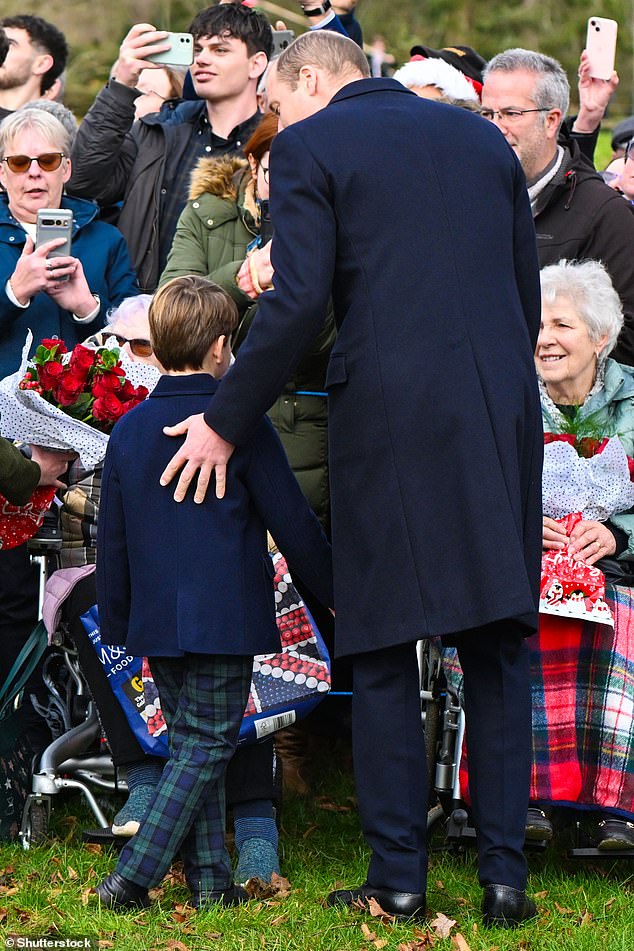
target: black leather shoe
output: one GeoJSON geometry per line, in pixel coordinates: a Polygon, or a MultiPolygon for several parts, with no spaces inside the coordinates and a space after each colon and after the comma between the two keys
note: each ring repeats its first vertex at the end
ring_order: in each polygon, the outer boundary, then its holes
{"type": "Polygon", "coordinates": [[[146,889],[126,879],[115,871],[109,875],[94,889],[100,900],[102,905],[115,911],[148,907],[150,902],[146,889]]]}
{"type": "Polygon", "coordinates": [[[506,885],[491,884],[485,887],[482,908],[483,920],[485,925],[507,928],[515,927],[525,920],[535,917],[537,913],[536,904],[527,896],[525,892],[506,885]]]}
{"type": "Polygon", "coordinates": [[[227,888],[201,892],[193,892],[191,900],[193,907],[199,910],[204,910],[207,906],[219,905],[227,907],[233,906],[248,901],[250,897],[246,889],[239,885],[233,885],[227,888]]]}
{"type": "Polygon", "coordinates": [[[385,912],[398,920],[421,919],[425,916],[426,902],[426,897],[424,893],[413,893],[397,891],[386,887],[371,886],[367,882],[357,888],[335,890],[328,895],[326,900],[328,905],[333,906],[341,905],[349,907],[356,903],[364,904],[368,898],[374,898],[385,912]]]}
{"type": "Polygon", "coordinates": [[[634,824],[625,820],[613,817],[608,817],[599,822],[599,832],[597,842],[597,848],[602,851],[621,850],[630,850],[634,849],[634,824]]]}
{"type": "Polygon", "coordinates": [[[528,808],[525,833],[526,840],[531,842],[536,841],[550,841],[553,837],[553,827],[551,821],[543,810],[536,807],[532,806],[528,808]]]}

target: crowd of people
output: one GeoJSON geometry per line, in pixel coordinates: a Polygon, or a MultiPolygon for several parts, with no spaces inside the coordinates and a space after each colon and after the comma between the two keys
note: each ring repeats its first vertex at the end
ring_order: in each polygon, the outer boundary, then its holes
{"type": "MultiPolygon", "coordinates": [[[[124,365],[143,363],[149,396],[118,421],[94,466],[77,457],[80,447],[14,446],[0,438],[0,490],[12,506],[25,505],[38,484],[57,488],[62,530],[61,568],[84,569],[63,611],[117,768],[127,773],[129,797],[113,820],[113,833],[127,839],[114,871],[95,887],[102,904],[118,910],[148,906],[148,894],[180,854],[195,908],[248,901],[247,881],[279,874],[275,755],[289,757],[288,780],[309,793],[301,767],[307,736],[293,727],[254,745],[236,747],[255,654],[279,651],[267,533],[272,534],[335,656],[335,671],[347,658],[352,674],[352,743],[360,823],[371,855],[365,883],[329,893],[329,905],[357,906],[372,898],[398,920],[422,917],[426,908],[428,783],[416,647],[420,638],[441,638],[448,677],[459,678],[466,716],[465,796],[475,825],[484,923],[513,928],[538,913],[526,890],[525,839],[552,839],[556,806],[597,814],[597,848],[634,851],[634,600],[634,117],[614,126],[612,163],[600,174],[593,163],[599,130],[619,78],[596,79],[587,51],[579,57],[579,113],[569,116],[570,85],[561,64],[538,50],[507,49],[486,62],[472,47],[413,47],[410,60],[391,75],[390,58],[378,40],[366,55],[354,0],[299,0],[309,28],[275,58],[272,26],[250,1],[219,0],[192,21],[193,63],[188,70],[151,62],[169,49],[166,33],[145,22],[130,27],[108,80],[80,124],[62,102],[68,45],[56,27],[31,14],[0,19],[5,45],[0,87],[0,377],[10,377],[39,343],[117,347],[124,365]],[[96,601],[103,642],[147,657],[169,728],[169,759],[147,753],[129,727],[79,618],[96,601]],[[72,244],[36,241],[40,209],[72,211],[72,244]],[[233,869],[225,844],[226,805],[233,813],[236,859],[233,869]]],[[[37,588],[26,544],[0,549],[0,682],[37,620],[37,588]]],[[[27,716],[35,750],[47,742],[36,701],[27,716]]]]}

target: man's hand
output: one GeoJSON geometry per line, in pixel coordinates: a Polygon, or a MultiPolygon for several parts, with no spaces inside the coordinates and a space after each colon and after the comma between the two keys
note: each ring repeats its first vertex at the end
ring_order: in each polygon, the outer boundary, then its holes
{"type": "Polygon", "coordinates": [[[272,265],[270,256],[271,248],[271,239],[262,247],[251,252],[251,264],[255,271],[259,285],[263,290],[270,289],[273,285],[274,270],[272,265]]]}
{"type": "Polygon", "coordinates": [[[187,435],[182,447],[173,457],[161,476],[160,483],[165,486],[169,484],[182,467],[182,471],[174,493],[174,501],[181,502],[185,497],[189,486],[197,471],[199,471],[194,499],[196,503],[203,503],[212,473],[215,469],[216,497],[220,499],[224,497],[226,485],[226,467],[235,447],[221,437],[205,423],[203,414],[189,417],[177,425],[163,428],[164,433],[169,436],[187,435]]]}
{"type": "Polygon", "coordinates": [[[602,120],[612,95],[619,83],[618,75],[614,70],[610,80],[597,79],[590,75],[590,65],[587,53],[585,49],[581,54],[578,75],[579,79],[578,87],[579,93],[579,113],[572,128],[576,133],[590,133],[595,131],[602,120]]]}
{"type": "Polygon", "coordinates": [[[131,88],[135,88],[141,71],[146,68],[160,68],[160,64],[156,64],[146,59],[148,55],[169,50],[170,44],[164,41],[168,35],[166,31],[157,31],[153,25],[146,23],[134,24],[121,44],[117,61],[115,65],[114,77],[116,81],[131,88]]]}
{"type": "Polygon", "coordinates": [[[66,471],[70,462],[77,458],[77,454],[73,452],[67,452],[48,449],[31,444],[31,459],[39,465],[40,469],[40,478],[38,484],[40,486],[54,486],[57,488],[63,488],[65,484],[58,480],[66,471]]]}

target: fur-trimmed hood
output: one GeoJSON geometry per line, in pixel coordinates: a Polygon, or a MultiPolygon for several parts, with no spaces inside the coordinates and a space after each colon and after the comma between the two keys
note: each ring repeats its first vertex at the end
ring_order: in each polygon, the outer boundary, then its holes
{"type": "Polygon", "coordinates": [[[239,172],[249,169],[248,161],[240,158],[226,156],[221,158],[204,158],[199,161],[192,173],[189,195],[188,197],[190,201],[198,199],[202,195],[206,193],[235,202],[237,201],[243,177],[239,172]]]}

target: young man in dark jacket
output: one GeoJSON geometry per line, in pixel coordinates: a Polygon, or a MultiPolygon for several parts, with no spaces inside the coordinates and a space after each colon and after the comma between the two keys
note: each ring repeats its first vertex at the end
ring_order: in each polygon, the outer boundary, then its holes
{"type": "Polygon", "coordinates": [[[122,43],[113,76],[98,96],[82,124],[73,150],[73,174],[67,190],[78,196],[95,199],[104,206],[124,202],[118,224],[125,237],[143,290],[153,292],[166,262],[178,218],[187,198],[190,174],[200,158],[239,153],[261,117],[256,102],[256,86],[267,65],[272,49],[272,30],[264,16],[245,7],[225,4],[205,9],[195,17],[189,29],[194,36],[194,62],[190,71],[199,100],[166,104],[161,111],[134,122],[134,103],[140,94],[135,88],[141,70],[153,66],[146,58],[153,53],[167,50],[166,33],[146,23],[134,25],[122,43]]]}

